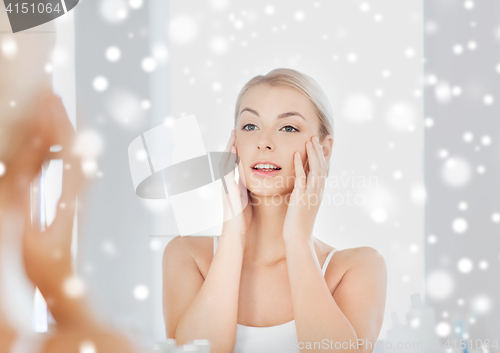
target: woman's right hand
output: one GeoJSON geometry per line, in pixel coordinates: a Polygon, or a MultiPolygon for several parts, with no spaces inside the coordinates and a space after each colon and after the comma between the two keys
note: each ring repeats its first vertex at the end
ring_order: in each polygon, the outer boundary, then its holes
{"type": "Polygon", "coordinates": [[[232,130],[231,136],[224,152],[226,152],[222,158],[220,167],[223,185],[222,190],[223,202],[224,222],[221,236],[238,237],[242,242],[243,247],[245,243],[245,236],[252,219],[252,207],[250,203],[250,197],[244,179],[244,174],[240,172],[239,183],[235,182],[235,165],[237,161],[237,151],[235,145],[236,135],[234,130],[232,130]]]}

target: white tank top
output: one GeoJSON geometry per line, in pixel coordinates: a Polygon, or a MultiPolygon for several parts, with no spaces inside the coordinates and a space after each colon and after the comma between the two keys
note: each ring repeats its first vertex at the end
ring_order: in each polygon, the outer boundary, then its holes
{"type": "MultiPolygon", "coordinates": [[[[236,342],[233,353],[300,353],[294,320],[282,324],[266,327],[256,327],[237,324],[236,342]]],[[[328,255],[322,267],[322,272],[324,277],[328,265],[332,256],[337,249],[333,249],[328,255]]],[[[217,247],[218,240],[218,236],[214,236],[214,254],[217,247]]]]}

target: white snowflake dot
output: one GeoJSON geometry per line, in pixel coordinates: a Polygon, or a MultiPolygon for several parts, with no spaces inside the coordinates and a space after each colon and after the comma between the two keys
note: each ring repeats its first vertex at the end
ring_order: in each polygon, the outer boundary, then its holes
{"type": "Polygon", "coordinates": [[[265,11],[266,15],[270,15],[274,14],[275,10],[273,6],[271,5],[267,5],[264,10],[264,13],[265,11]]]}
{"type": "Polygon", "coordinates": [[[141,8],[143,5],[143,0],[129,0],[129,5],[131,8],[136,10],[141,8]]]}
{"type": "Polygon", "coordinates": [[[462,93],[462,88],[459,86],[453,86],[451,90],[452,94],[456,96],[460,96],[462,93]]]}
{"type": "Polygon", "coordinates": [[[427,239],[428,243],[433,244],[435,244],[437,241],[437,237],[434,235],[432,234],[428,236],[427,239]]]}
{"type": "Polygon", "coordinates": [[[142,69],[146,72],[151,72],[155,70],[156,66],[156,62],[154,58],[151,57],[147,57],[142,60],[141,65],[142,69]]]}
{"type": "Polygon", "coordinates": [[[467,230],[468,226],[468,224],[466,220],[462,218],[456,218],[452,223],[452,228],[454,232],[459,234],[463,233],[467,230]]]}
{"type": "Polygon", "coordinates": [[[490,136],[486,135],[483,135],[481,139],[481,143],[485,146],[487,146],[491,144],[492,140],[490,136]]]}
{"type": "Polygon", "coordinates": [[[441,337],[444,337],[449,336],[450,332],[451,334],[451,329],[450,325],[446,322],[440,322],[436,327],[436,334],[441,337]]]}
{"type": "Polygon", "coordinates": [[[244,26],[245,25],[243,21],[244,20],[238,19],[234,22],[234,25],[237,30],[241,30],[244,26]]]}
{"type": "Polygon", "coordinates": [[[147,286],[140,284],[142,285],[137,285],[134,289],[133,293],[135,298],[140,301],[143,301],[149,297],[149,289],[147,286]]]}
{"type": "Polygon", "coordinates": [[[473,9],[475,4],[474,3],[472,0],[468,0],[464,2],[464,8],[468,10],[469,10],[473,9]]]}
{"type": "Polygon", "coordinates": [[[405,54],[406,56],[412,58],[410,57],[414,57],[415,53],[415,49],[410,47],[405,50],[405,54]]]}
{"type": "Polygon", "coordinates": [[[80,277],[76,276],[70,276],[64,281],[63,286],[63,290],[66,295],[67,296],[71,298],[78,298],[82,296],[85,292],[86,288],[85,283],[80,277]]]}
{"type": "Polygon", "coordinates": [[[413,328],[418,328],[420,325],[420,320],[419,318],[415,318],[411,320],[410,325],[413,328]]]}
{"type": "Polygon", "coordinates": [[[457,267],[460,272],[464,274],[471,272],[473,268],[473,262],[468,258],[463,258],[459,260],[457,264],[457,267]]]}
{"type": "Polygon", "coordinates": [[[364,2],[360,4],[359,9],[363,12],[368,12],[370,9],[370,4],[366,2],[364,2]]]}
{"type": "Polygon", "coordinates": [[[459,44],[457,44],[453,46],[453,52],[457,55],[459,55],[463,53],[463,47],[459,44]]]}
{"type": "Polygon", "coordinates": [[[300,11],[296,11],[294,17],[297,21],[303,21],[305,16],[304,12],[300,11]]]}
{"type": "Polygon", "coordinates": [[[434,75],[431,74],[427,75],[425,80],[428,85],[433,85],[437,83],[437,77],[434,75]]]}
{"type": "Polygon", "coordinates": [[[491,95],[487,95],[483,97],[483,100],[484,104],[489,105],[493,104],[494,100],[493,96],[491,95]]]}
{"type": "Polygon", "coordinates": [[[141,103],[141,108],[145,110],[149,110],[151,106],[151,104],[149,100],[142,100],[141,103]]]}
{"type": "Polygon", "coordinates": [[[479,268],[482,270],[486,270],[489,266],[487,261],[485,260],[483,260],[479,262],[479,268]]]}
{"type": "Polygon", "coordinates": [[[79,353],[95,353],[97,352],[95,346],[93,342],[89,340],[85,340],[81,342],[79,346],[79,353]]]}
{"type": "Polygon", "coordinates": [[[101,76],[97,76],[99,77],[94,78],[93,83],[93,87],[96,91],[101,92],[105,91],[108,87],[108,81],[105,77],[101,76]]]}
{"type": "Polygon", "coordinates": [[[439,150],[438,155],[440,158],[444,158],[443,159],[448,157],[448,151],[444,149],[440,149],[442,150],[439,150]]]}
{"type": "Polygon", "coordinates": [[[222,88],[222,84],[219,82],[217,81],[212,84],[212,88],[215,92],[219,92],[222,88]]]}
{"type": "Polygon", "coordinates": [[[115,46],[112,46],[106,49],[105,55],[108,61],[113,62],[115,62],[119,60],[121,56],[121,52],[119,48],[115,46]]]}
{"type": "Polygon", "coordinates": [[[473,134],[471,132],[467,132],[463,134],[463,140],[468,143],[472,141],[473,139],[473,134]]]}
{"type": "Polygon", "coordinates": [[[352,63],[357,61],[357,56],[356,54],[351,52],[347,56],[347,60],[352,63]]]}

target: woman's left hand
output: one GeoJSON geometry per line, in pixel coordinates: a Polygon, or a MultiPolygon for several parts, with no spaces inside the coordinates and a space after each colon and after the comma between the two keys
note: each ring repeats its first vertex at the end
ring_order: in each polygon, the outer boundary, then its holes
{"type": "Polygon", "coordinates": [[[309,167],[309,171],[307,177],[304,170],[301,157],[299,152],[294,153],[294,164],[296,177],[293,191],[290,196],[289,204],[284,223],[283,232],[285,243],[291,240],[303,239],[307,240],[311,239],[316,216],[323,197],[325,183],[327,170],[327,164],[322,147],[315,135],[311,140],[306,143],[306,150],[309,167]]]}

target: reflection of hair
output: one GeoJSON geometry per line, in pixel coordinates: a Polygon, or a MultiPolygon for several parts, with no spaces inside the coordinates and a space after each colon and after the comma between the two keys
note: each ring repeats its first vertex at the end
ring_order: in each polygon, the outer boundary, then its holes
{"type": "Polygon", "coordinates": [[[246,83],[240,91],[236,101],[235,110],[235,126],[238,117],[241,101],[246,92],[252,88],[260,84],[266,84],[270,86],[285,86],[294,88],[310,99],[313,105],[320,122],[320,141],[327,135],[334,135],[333,124],[333,111],[328,97],[318,83],[311,77],[294,69],[284,68],[278,68],[269,72],[265,75],[259,75],[254,77],[246,83]]]}

